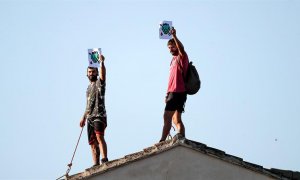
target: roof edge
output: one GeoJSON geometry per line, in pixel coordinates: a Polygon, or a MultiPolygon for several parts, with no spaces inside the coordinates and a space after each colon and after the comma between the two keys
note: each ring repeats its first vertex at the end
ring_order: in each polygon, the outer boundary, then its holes
{"type": "Polygon", "coordinates": [[[183,146],[199,152],[207,155],[227,162],[250,170],[264,175],[272,177],[276,179],[289,180],[300,180],[300,173],[298,172],[288,171],[276,169],[267,169],[262,166],[248,162],[244,161],[242,158],[227,154],[223,151],[215,148],[209,147],[205,144],[191,140],[189,140],[184,137],[178,135],[174,135],[173,139],[154,144],[154,145],[143,149],[143,150],[138,152],[126,155],[122,158],[116,159],[97,166],[86,169],[84,172],[79,173],[69,176],[63,177],[67,180],[80,179],[84,179],[92,177],[123,166],[136,161],[147,158],[156,154],[159,154],[175,147],[179,146],[183,146]]]}

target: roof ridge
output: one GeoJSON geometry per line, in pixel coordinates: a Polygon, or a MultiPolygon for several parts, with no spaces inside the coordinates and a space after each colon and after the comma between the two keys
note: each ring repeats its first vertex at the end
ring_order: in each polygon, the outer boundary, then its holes
{"type": "MultiPolygon", "coordinates": [[[[224,151],[211,147],[210,147],[205,144],[195,141],[186,139],[185,137],[176,136],[175,135],[173,139],[157,143],[149,147],[145,148],[141,151],[126,155],[124,157],[110,161],[95,167],[88,168],[84,172],[75,174],[67,177],[64,179],[82,179],[88,176],[89,177],[104,173],[108,171],[128,164],[139,160],[147,158],[150,156],[161,153],[178,146],[183,146],[202,153],[207,154],[207,155],[244,168],[278,179],[291,179],[292,177],[286,175],[290,172],[286,172],[275,169],[266,169],[262,166],[245,161],[241,158],[233,155],[228,154],[224,151]]],[[[300,176],[300,172],[295,172],[293,173],[289,173],[295,176],[300,176]]],[[[294,180],[300,180],[299,178],[294,180]]]]}

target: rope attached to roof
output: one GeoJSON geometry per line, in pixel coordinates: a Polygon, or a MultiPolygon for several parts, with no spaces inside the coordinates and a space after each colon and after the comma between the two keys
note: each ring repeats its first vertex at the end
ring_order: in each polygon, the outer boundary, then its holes
{"type": "Polygon", "coordinates": [[[81,129],[81,130],[77,143],[74,151],[73,154],[72,158],[70,162],[67,166],[68,166],[68,168],[65,174],[55,180],[58,180],[65,176],[68,177],[68,173],[70,172],[72,166],[72,162],[74,158],[78,145],[84,128],[84,125],[81,129]]]}

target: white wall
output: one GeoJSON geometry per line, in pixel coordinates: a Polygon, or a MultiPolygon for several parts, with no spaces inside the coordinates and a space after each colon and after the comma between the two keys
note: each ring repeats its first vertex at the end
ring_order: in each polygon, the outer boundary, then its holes
{"type": "Polygon", "coordinates": [[[257,180],[268,180],[272,179],[272,178],[232,164],[223,161],[206,155],[188,148],[181,146],[177,146],[177,147],[157,155],[152,156],[148,158],[137,161],[96,176],[89,179],[92,180],[99,180],[103,179],[108,180],[201,180],[257,180]]]}

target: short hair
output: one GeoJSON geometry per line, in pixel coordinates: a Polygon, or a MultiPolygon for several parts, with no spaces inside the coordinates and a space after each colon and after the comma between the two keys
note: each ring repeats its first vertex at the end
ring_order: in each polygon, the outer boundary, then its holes
{"type": "Polygon", "coordinates": [[[98,73],[98,68],[96,67],[92,67],[88,66],[87,68],[87,72],[88,74],[88,69],[95,69],[97,73],[98,76],[99,71],[98,73]]]}
{"type": "Polygon", "coordinates": [[[176,44],[174,39],[173,38],[169,40],[167,44],[168,45],[175,45],[176,44]]]}
{"type": "MultiPolygon", "coordinates": [[[[171,45],[176,45],[174,38],[173,38],[169,40],[167,44],[168,46],[171,45]]],[[[184,47],[183,44],[179,41],[178,40],[179,45],[183,48],[184,51],[184,47]]]]}

